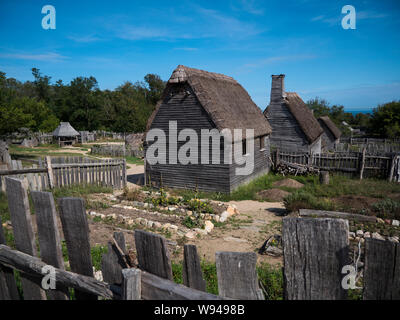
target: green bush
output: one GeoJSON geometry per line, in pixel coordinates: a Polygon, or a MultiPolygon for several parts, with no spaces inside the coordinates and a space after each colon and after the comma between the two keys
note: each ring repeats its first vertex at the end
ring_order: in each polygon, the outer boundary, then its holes
{"type": "Polygon", "coordinates": [[[284,204],[286,209],[292,212],[298,211],[300,209],[312,209],[332,211],[335,210],[335,205],[330,199],[326,198],[318,198],[313,195],[302,190],[299,190],[287,196],[284,200],[284,204]]]}
{"type": "Polygon", "coordinates": [[[376,215],[382,218],[391,218],[393,219],[400,218],[400,201],[398,201],[388,198],[387,198],[383,200],[372,205],[373,209],[376,213],[376,215]]]}

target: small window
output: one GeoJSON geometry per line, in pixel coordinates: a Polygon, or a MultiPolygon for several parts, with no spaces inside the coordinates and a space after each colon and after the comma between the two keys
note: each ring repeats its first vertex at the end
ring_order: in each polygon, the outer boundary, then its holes
{"type": "Polygon", "coordinates": [[[261,136],[263,137],[260,137],[260,150],[266,149],[265,148],[265,136],[261,136]]]}
{"type": "Polygon", "coordinates": [[[242,142],[242,155],[246,155],[247,153],[247,145],[246,140],[245,138],[242,142]]]}

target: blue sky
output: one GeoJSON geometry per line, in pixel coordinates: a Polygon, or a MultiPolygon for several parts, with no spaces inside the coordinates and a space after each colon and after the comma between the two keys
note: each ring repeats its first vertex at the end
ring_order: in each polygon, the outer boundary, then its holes
{"type": "Polygon", "coordinates": [[[286,73],[285,90],[298,92],[304,100],[318,96],[326,99],[332,104],[343,104],[347,110],[370,109],[381,103],[400,99],[400,0],[364,1],[330,1],[314,0],[262,1],[252,0],[182,1],[64,1],[48,0],[44,1],[0,0],[0,70],[19,80],[32,80],[31,68],[36,67],[55,81],[61,78],[65,83],[78,76],[95,76],[101,89],[113,89],[124,82],[142,80],[147,73],[157,73],[166,81],[176,66],[180,64],[230,75],[242,84],[259,107],[264,109],[269,101],[271,74],[286,73]],[[355,6],[357,21],[355,30],[345,30],[341,27],[342,7],[348,4],[355,6]],[[44,30],[41,25],[43,5],[52,4],[56,10],[56,30],[44,30]]]}

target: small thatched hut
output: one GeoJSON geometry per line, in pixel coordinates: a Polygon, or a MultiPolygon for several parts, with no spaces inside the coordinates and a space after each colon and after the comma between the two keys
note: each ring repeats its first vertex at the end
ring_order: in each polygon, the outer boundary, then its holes
{"type": "MultiPolygon", "coordinates": [[[[245,135],[246,129],[254,129],[254,169],[249,175],[239,175],[235,169],[244,167],[234,161],[230,164],[224,162],[224,151],[227,146],[223,138],[216,142],[215,149],[213,143],[209,143],[209,148],[203,150],[200,143],[194,147],[198,154],[195,155],[196,163],[183,164],[179,161],[171,161],[171,141],[164,151],[168,160],[167,164],[150,164],[147,157],[145,164],[146,183],[176,188],[197,188],[201,190],[229,193],[239,185],[253,179],[257,176],[269,172],[270,164],[268,160],[270,155],[269,140],[271,128],[261,111],[252,100],[244,88],[234,79],[224,75],[186,67],[179,65],[174,71],[168,82],[163,94],[147,124],[146,141],[150,129],[161,129],[169,138],[175,133],[170,132],[169,123],[176,121],[178,134],[183,129],[193,129],[199,138],[203,129],[211,130],[216,129],[220,132],[225,129],[242,129],[245,135]],[[211,162],[211,154],[217,151],[218,147],[220,157],[218,163],[211,162]],[[202,157],[210,160],[208,164],[203,164],[202,157]]],[[[234,141],[242,146],[243,157],[252,157],[248,150],[245,137],[242,135],[234,141]]],[[[183,141],[178,139],[177,145],[178,149],[192,141],[183,141]]],[[[151,142],[145,142],[145,152],[151,146],[151,142]]]]}
{"type": "Polygon", "coordinates": [[[80,134],[71,126],[69,122],[61,122],[59,126],[53,131],[53,137],[61,147],[67,145],[72,145],[78,142],[78,138],[80,134]]]}
{"type": "Polygon", "coordinates": [[[328,116],[323,116],[317,119],[324,131],[322,135],[322,150],[327,151],[336,149],[335,148],[337,143],[339,143],[341,132],[340,130],[333,122],[328,116]]]}
{"type": "Polygon", "coordinates": [[[284,79],[285,75],[272,75],[272,82],[270,102],[264,113],[272,128],[271,141],[271,145],[283,150],[287,151],[312,153],[316,154],[321,152],[321,137],[323,130],[314,116],[312,112],[306,105],[297,93],[293,92],[285,92],[284,87],[284,79]]]}

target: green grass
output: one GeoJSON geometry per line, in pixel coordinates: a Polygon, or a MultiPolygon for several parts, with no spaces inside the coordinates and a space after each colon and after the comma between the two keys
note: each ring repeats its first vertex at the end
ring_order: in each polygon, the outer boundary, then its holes
{"type": "Polygon", "coordinates": [[[74,186],[55,188],[52,191],[55,198],[66,197],[84,197],[87,195],[97,193],[112,193],[113,191],[111,187],[107,187],[95,185],[74,185],[74,186]]]}
{"type": "MultiPolygon", "coordinates": [[[[250,182],[239,187],[235,190],[229,194],[222,193],[216,192],[207,192],[191,190],[183,190],[179,189],[169,190],[173,194],[179,195],[187,199],[194,198],[206,199],[210,199],[218,201],[226,201],[257,200],[256,194],[260,191],[273,188],[273,184],[274,182],[288,178],[294,179],[302,183],[313,183],[319,178],[309,177],[300,177],[288,176],[286,177],[271,173],[266,175],[261,176],[250,182]]],[[[278,188],[291,192],[295,189],[282,187],[283,188],[278,188]]]]}
{"type": "Polygon", "coordinates": [[[127,163],[129,164],[140,165],[144,165],[144,160],[140,158],[132,156],[126,156],[125,158],[127,163]]]}
{"type": "Polygon", "coordinates": [[[108,251],[108,250],[107,246],[95,245],[97,246],[91,247],[91,251],[92,263],[96,270],[101,270],[101,261],[102,255],[107,253],[108,251]]]}
{"type": "MultiPolygon", "coordinates": [[[[276,267],[263,262],[262,264],[256,267],[257,271],[258,277],[266,291],[266,300],[283,300],[283,277],[282,268],[279,266],[276,267]]],[[[206,292],[213,294],[218,295],[218,282],[217,277],[216,264],[203,260],[201,263],[201,267],[206,284],[206,292]]],[[[182,262],[172,262],[172,269],[174,282],[179,284],[183,284],[182,271],[182,262]]]]}

